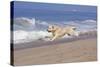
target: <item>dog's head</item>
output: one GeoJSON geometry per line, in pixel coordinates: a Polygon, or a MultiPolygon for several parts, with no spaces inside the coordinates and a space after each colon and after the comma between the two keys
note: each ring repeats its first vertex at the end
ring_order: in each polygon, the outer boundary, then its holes
{"type": "Polygon", "coordinates": [[[52,25],[48,26],[48,27],[47,31],[50,32],[55,32],[58,28],[59,27],[55,25],[52,25]]]}

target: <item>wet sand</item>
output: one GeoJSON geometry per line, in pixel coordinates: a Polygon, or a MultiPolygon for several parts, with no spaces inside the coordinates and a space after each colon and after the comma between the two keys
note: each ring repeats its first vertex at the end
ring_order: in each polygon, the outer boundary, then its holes
{"type": "MultiPolygon", "coordinates": [[[[63,63],[79,62],[92,61],[96,61],[97,59],[97,39],[93,37],[94,38],[89,38],[74,40],[73,42],[73,40],[68,42],[66,41],[59,41],[59,43],[54,42],[54,43],[51,42],[43,43],[38,42],[41,44],[42,44],[42,45],[34,46],[31,45],[36,43],[33,42],[25,44],[22,46],[18,47],[18,45],[16,47],[15,45],[14,52],[14,63],[15,67],[17,65],[31,65],[44,64],[48,64],[63,63]],[[28,45],[26,48],[25,45],[28,45]],[[43,45],[44,44],[44,47],[43,45]]],[[[19,46],[20,45],[22,44],[19,44],[19,46]]]]}

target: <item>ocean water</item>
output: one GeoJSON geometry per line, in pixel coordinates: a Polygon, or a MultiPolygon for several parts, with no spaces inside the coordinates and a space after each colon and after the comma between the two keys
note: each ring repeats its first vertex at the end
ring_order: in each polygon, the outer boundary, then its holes
{"type": "Polygon", "coordinates": [[[21,43],[33,41],[38,40],[42,38],[45,38],[45,36],[50,36],[51,34],[46,31],[49,25],[56,24],[54,25],[59,25],[64,27],[65,26],[75,26],[77,28],[77,32],[82,32],[86,31],[97,30],[97,7],[95,6],[89,6],[73,5],[66,5],[60,4],[62,5],[54,4],[39,3],[21,2],[14,2],[14,6],[13,4],[14,10],[14,16],[13,20],[14,20],[12,27],[13,25],[13,29],[12,31],[14,34],[14,43],[21,43]]]}

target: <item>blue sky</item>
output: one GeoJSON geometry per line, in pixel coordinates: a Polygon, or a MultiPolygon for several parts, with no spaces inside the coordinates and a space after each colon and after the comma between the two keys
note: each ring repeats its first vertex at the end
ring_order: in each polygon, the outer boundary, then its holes
{"type": "Polygon", "coordinates": [[[29,2],[18,1],[14,2],[16,8],[21,8],[21,7],[29,9],[26,7],[31,7],[33,9],[45,10],[49,10],[60,11],[75,11],[88,12],[96,12],[97,8],[96,6],[92,6],[80,5],[74,5],[62,4],[58,5],[60,4],[56,4],[44,3],[46,4],[42,3],[30,2],[29,2]]]}

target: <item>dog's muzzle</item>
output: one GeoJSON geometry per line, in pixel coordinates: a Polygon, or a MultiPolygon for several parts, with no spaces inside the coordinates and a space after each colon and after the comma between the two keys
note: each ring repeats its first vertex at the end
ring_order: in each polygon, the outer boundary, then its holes
{"type": "Polygon", "coordinates": [[[47,29],[48,32],[52,32],[51,31],[47,29]]]}

